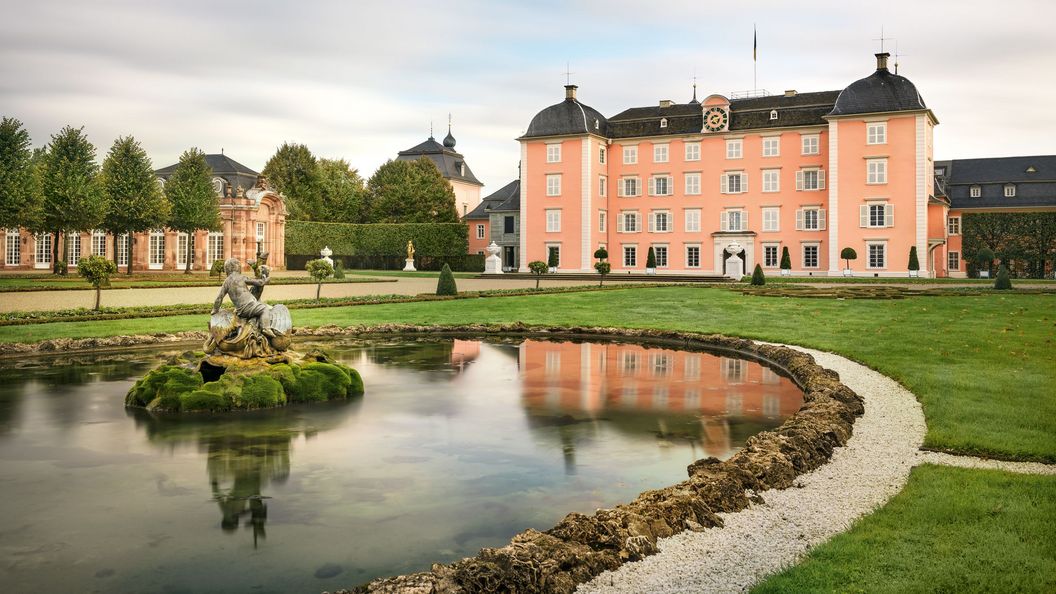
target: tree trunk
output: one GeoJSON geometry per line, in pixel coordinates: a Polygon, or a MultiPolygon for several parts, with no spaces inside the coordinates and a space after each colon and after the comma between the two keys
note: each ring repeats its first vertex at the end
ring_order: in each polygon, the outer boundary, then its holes
{"type": "Polygon", "coordinates": [[[599,286],[600,287],[604,286],[603,285],[604,275],[600,275],[599,286]]]}
{"type": "Polygon", "coordinates": [[[118,247],[120,239],[118,233],[114,232],[113,237],[113,260],[116,266],[118,259],[118,247]]]}
{"type": "Polygon", "coordinates": [[[536,284],[535,288],[538,289],[539,289],[540,277],[540,275],[536,274],[536,284]]]}
{"type": "Polygon", "coordinates": [[[321,282],[317,284],[317,293],[316,297],[317,301],[320,300],[321,289],[321,285],[322,283],[321,282]]]}
{"type": "Polygon", "coordinates": [[[60,239],[62,234],[61,230],[54,231],[52,256],[53,260],[53,274],[59,274],[59,267],[58,263],[60,259],[59,257],[60,239]]]}
{"type": "Polygon", "coordinates": [[[95,309],[97,312],[100,308],[101,294],[101,286],[96,286],[96,294],[95,309]]]}
{"type": "Polygon", "coordinates": [[[185,274],[190,274],[194,247],[193,244],[193,232],[189,232],[188,235],[187,248],[186,261],[185,274]]]}

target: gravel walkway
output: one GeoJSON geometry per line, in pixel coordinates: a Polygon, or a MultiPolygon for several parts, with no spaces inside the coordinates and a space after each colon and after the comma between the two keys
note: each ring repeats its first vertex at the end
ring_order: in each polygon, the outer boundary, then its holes
{"type": "Polygon", "coordinates": [[[792,488],[761,493],[765,501],[738,513],[720,514],[726,527],[698,532],[684,532],[659,542],[660,553],[638,562],[625,564],[615,571],[604,573],[576,590],[583,593],[608,592],[645,593],[734,592],[744,591],[765,577],[797,562],[809,549],[850,528],[855,520],[877,509],[902,489],[913,466],[921,462],[920,448],[925,432],[924,415],[914,395],[891,379],[852,361],[832,354],[793,347],[812,354],[820,365],[838,372],[843,382],[865,398],[865,414],[854,424],[854,433],[847,446],[837,449],[829,463],[797,480],[792,488]]]}
{"type": "Polygon", "coordinates": [[[1024,474],[1049,475],[1056,475],[1056,465],[1032,462],[1014,462],[955,455],[939,452],[920,452],[917,463],[925,463],[979,469],[993,469],[1024,474]]]}

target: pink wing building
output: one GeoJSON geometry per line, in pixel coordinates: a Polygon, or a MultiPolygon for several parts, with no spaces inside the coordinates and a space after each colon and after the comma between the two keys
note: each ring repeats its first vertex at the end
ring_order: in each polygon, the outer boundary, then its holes
{"type": "Polygon", "coordinates": [[[558,252],[559,270],[593,272],[594,250],[605,246],[614,272],[644,272],[649,247],[654,250],[658,272],[724,275],[732,247],[749,273],[758,262],[769,273],[778,273],[783,250],[788,249],[792,275],[832,276],[845,274],[840,250],[853,247],[858,257],[848,263],[855,276],[907,276],[911,249],[916,247],[921,276],[944,276],[947,227],[948,201],[934,192],[933,129],[938,122],[911,81],[888,70],[886,53],[879,53],[875,72],[841,90],[736,98],[716,94],[684,104],[664,100],[653,106],[631,108],[609,118],[579,101],[574,84],[566,86],[565,100],[538,112],[521,138],[520,269],[526,271],[529,260],[546,260],[551,251],[558,252]]]}

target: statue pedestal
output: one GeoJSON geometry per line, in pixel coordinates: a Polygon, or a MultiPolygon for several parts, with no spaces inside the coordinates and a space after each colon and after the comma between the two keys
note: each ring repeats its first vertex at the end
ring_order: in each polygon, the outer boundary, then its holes
{"type": "Polygon", "coordinates": [[[485,274],[503,274],[501,258],[498,255],[501,249],[493,242],[486,248],[486,252],[490,255],[485,259],[485,274]]]}
{"type": "Polygon", "coordinates": [[[413,258],[407,258],[405,261],[405,266],[402,271],[416,271],[414,264],[413,258]]]}

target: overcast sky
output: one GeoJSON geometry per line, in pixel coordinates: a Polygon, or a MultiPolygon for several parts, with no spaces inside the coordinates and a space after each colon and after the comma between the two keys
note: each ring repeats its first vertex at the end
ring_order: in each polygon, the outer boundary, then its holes
{"type": "Polygon", "coordinates": [[[882,25],[892,54],[897,40],[901,74],[912,80],[941,123],[936,132],[936,159],[1056,153],[1056,3],[1051,0],[830,2],[703,2],[699,0],[566,2],[434,1],[303,1],[0,0],[0,115],[22,119],[38,147],[65,125],[83,126],[102,157],[117,136],[132,134],[144,145],[158,168],[175,162],[182,151],[194,145],[209,153],[220,151],[258,171],[282,141],[305,143],[317,156],[345,158],[366,177],[381,163],[427,138],[431,121],[440,140],[446,132],[447,114],[452,113],[457,146],[489,193],[516,177],[519,136],[537,111],[562,100],[567,61],[581,100],[607,115],[664,99],[688,102],[695,72],[700,96],[752,89],[752,23],[758,28],[758,87],[772,92],[838,90],[874,71],[882,25]]]}

